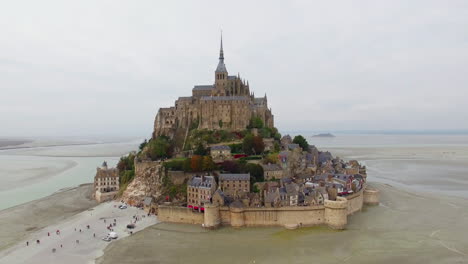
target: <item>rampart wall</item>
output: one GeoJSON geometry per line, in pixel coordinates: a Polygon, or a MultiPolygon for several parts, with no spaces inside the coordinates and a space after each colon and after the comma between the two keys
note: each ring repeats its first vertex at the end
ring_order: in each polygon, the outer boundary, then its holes
{"type": "MultiPolygon", "coordinates": [[[[214,228],[220,225],[226,225],[235,227],[272,226],[283,226],[289,228],[294,228],[304,226],[312,226],[325,224],[334,229],[344,229],[347,224],[347,216],[361,210],[365,199],[364,189],[354,194],[346,197],[338,197],[336,201],[325,200],[324,205],[271,208],[262,207],[256,208],[249,207],[245,208],[221,207],[210,205],[206,205],[204,214],[194,212],[188,208],[165,206],[160,206],[158,218],[162,221],[184,223],[203,224],[208,228],[214,228]]],[[[375,199],[375,195],[369,195],[369,199],[375,199]]]]}

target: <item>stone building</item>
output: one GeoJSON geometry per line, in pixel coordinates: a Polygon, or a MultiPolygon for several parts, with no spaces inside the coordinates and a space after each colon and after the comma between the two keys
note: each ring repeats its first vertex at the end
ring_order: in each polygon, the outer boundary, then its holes
{"type": "Polygon", "coordinates": [[[195,85],[192,91],[192,95],[187,97],[179,97],[175,102],[174,106],[167,108],[160,108],[155,119],[154,128],[154,137],[162,135],[173,137],[179,131],[185,132],[191,127],[202,129],[222,129],[234,131],[238,131],[246,129],[252,117],[259,117],[267,127],[274,128],[274,117],[271,110],[268,106],[267,96],[261,97],[255,97],[253,92],[250,89],[249,82],[237,75],[229,75],[224,60],[223,42],[221,38],[221,45],[218,65],[215,71],[213,84],[205,85],[195,85]]]}
{"type": "Polygon", "coordinates": [[[277,164],[264,164],[262,165],[264,173],[264,178],[266,181],[273,180],[282,179],[286,175],[281,167],[277,164]]]}
{"type": "Polygon", "coordinates": [[[223,145],[219,145],[217,146],[212,146],[210,149],[210,154],[214,162],[222,162],[222,161],[231,159],[231,150],[229,146],[223,145]]]}
{"type": "Polygon", "coordinates": [[[98,167],[94,180],[94,189],[95,193],[94,194],[95,198],[98,202],[102,202],[112,200],[118,192],[119,188],[119,173],[117,168],[108,168],[106,160],[104,161],[101,167],[98,167]]]}
{"type": "Polygon", "coordinates": [[[214,176],[193,176],[189,181],[187,185],[187,205],[190,207],[201,207],[206,203],[210,203],[213,193],[217,190],[217,185],[214,176]]]}
{"type": "Polygon", "coordinates": [[[221,189],[226,195],[235,196],[238,194],[243,193],[249,193],[250,191],[250,174],[220,174],[219,177],[219,184],[221,189]]]}

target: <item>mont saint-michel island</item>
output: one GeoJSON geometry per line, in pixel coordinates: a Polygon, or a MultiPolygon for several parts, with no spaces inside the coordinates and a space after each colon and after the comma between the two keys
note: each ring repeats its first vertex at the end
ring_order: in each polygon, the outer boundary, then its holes
{"type": "Polygon", "coordinates": [[[345,161],[308,143],[302,135],[281,135],[274,125],[274,116],[266,95],[257,98],[248,80],[239,74],[229,76],[221,37],[218,63],[214,73],[213,84],[194,85],[191,96],[178,97],[173,106],[158,109],[154,124],[154,131],[150,140],[142,142],[138,152],[133,152],[121,158],[116,168],[109,168],[105,162],[97,171],[94,184],[96,201],[102,202],[113,200],[121,201],[123,207],[132,206],[143,208],[151,216],[163,222],[193,224],[213,229],[223,226],[244,227],[279,226],[290,229],[321,225],[334,229],[346,229],[348,215],[361,211],[364,204],[375,205],[379,203],[379,191],[368,186],[366,168],[356,160],[345,161]]]}

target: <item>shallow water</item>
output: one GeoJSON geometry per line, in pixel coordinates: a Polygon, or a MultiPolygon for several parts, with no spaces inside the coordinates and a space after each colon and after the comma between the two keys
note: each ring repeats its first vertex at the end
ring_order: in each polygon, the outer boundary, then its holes
{"type": "Polygon", "coordinates": [[[93,182],[96,171],[96,167],[100,166],[105,159],[110,166],[114,166],[118,161],[120,156],[136,149],[140,140],[132,140],[130,141],[114,143],[103,143],[80,145],[71,145],[76,142],[59,142],[65,146],[47,146],[47,144],[53,145],[54,141],[42,142],[34,142],[33,147],[2,150],[0,150],[0,180],[3,184],[0,187],[0,210],[50,195],[51,194],[65,188],[75,187],[81,184],[93,182]],[[34,144],[41,146],[34,148],[34,144]]]}

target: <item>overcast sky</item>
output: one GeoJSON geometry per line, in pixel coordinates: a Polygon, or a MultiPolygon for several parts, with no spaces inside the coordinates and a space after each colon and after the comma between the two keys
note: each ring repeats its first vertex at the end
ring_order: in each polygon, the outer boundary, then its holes
{"type": "Polygon", "coordinates": [[[0,136],[109,135],[150,135],[158,108],[172,106],[177,96],[190,96],[193,85],[214,83],[214,71],[218,61],[220,29],[223,30],[225,62],[229,72],[247,79],[256,96],[267,94],[277,127],[284,130],[468,129],[468,1],[407,1],[219,1],[83,1],[2,1],[0,7],[0,136]]]}

